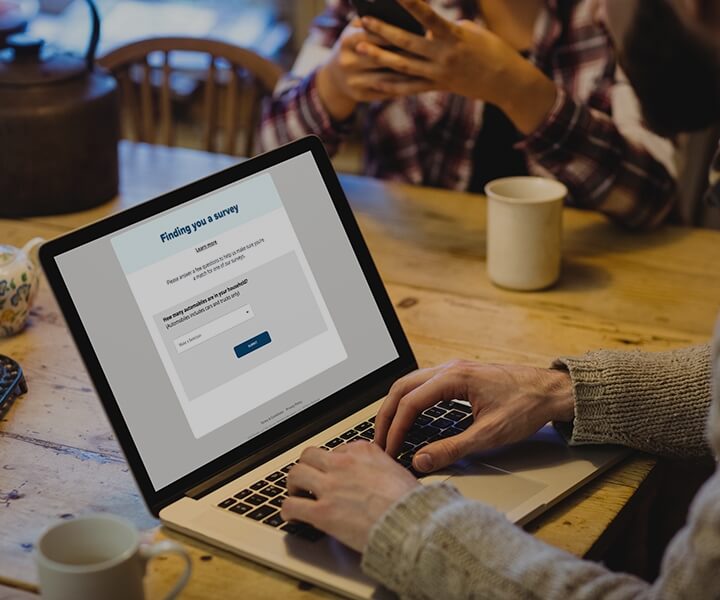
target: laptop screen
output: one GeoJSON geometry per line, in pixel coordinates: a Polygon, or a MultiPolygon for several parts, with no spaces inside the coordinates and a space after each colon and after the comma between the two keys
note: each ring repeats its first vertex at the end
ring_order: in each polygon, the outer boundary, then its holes
{"type": "Polygon", "coordinates": [[[311,152],[306,152],[267,169],[130,226],[56,256],[57,265],[153,485],[157,491],[398,358],[396,348],[311,152]]]}

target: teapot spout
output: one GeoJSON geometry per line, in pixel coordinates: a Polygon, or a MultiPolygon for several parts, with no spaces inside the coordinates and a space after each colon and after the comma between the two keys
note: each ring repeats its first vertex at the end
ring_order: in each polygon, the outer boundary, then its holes
{"type": "Polygon", "coordinates": [[[39,268],[39,251],[40,247],[45,241],[45,239],[40,237],[36,237],[27,242],[23,247],[22,250],[30,259],[33,264],[36,268],[39,268]]]}

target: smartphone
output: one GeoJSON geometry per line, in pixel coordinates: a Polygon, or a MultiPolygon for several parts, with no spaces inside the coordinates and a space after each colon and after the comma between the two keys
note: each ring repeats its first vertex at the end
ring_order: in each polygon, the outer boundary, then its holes
{"type": "Polygon", "coordinates": [[[425,29],[412,15],[395,0],[351,0],[359,16],[370,16],[414,34],[421,36],[425,36],[425,29]]]}

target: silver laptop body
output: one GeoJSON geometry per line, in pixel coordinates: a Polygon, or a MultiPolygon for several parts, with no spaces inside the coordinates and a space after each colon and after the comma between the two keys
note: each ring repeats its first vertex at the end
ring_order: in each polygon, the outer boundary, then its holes
{"type": "MultiPolygon", "coordinates": [[[[278,514],[286,489],[285,474],[306,446],[335,447],[352,439],[372,439],[372,420],[391,384],[418,366],[321,142],[311,136],[44,244],[40,252],[43,267],[148,507],[170,528],[351,598],[381,597],[386,593],[361,573],[359,555],[311,529],[283,523],[278,514]]],[[[569,448],[550,425],[527,441],[463,460],[446,471],[422,478],[423,483],[450,481],[468,498],[489,503],[517,524],[525,523],[625,456],[622,450],[605,447],[569,448]]],[[[436,411],[467,426],[468,405],[457,401],[436,411]]]]}

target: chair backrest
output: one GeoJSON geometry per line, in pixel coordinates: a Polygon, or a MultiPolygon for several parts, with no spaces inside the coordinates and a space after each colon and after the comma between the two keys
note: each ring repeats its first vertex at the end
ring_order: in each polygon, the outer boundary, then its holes
{"type": "Polygon", "coordinates": [[[679,166],[678,183],[679,195],[677,212],[681,225],[696,226],[712,228],[720,228],[720,210],[716,207],[706,206],[703,201],[708,185],[708,171],[714,156],[718,150],[718,139],[720,139],[720,126],[716,125],[705,130],[681,136],[679,146],[677,161],[679,166]]]}
{"type": "Polygon", "coordinates": [[[169,38],[153,38],[135,42],[119,48],[100,58],[98,64],[113,73],[119,82],[123,106],[136,141],[172,146],[175,142],[175,129],[172,110],[173,78],[172,54],[176,52],[205,54],[209,59],[204,73],[198,73],[198,78],[204,81],[204,98],[203,115],[204,125],[202,145],[205,150],[235,154],[238,134],[243,131],[245,142],[241,152],[250,157],[253,148],[255,127],[259,118],[262,97],[272,92],[283,72],[281,67],[252,51],[220,41],[205,39],[173,37],[169,38]],[[222,147],[218,148],[217,140],[219,130],[224,134],[222,147]],[[221,94],[224,101],[224,116],[220,116],[221,94]]]}

